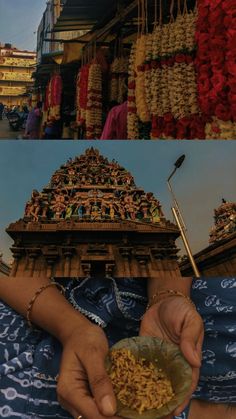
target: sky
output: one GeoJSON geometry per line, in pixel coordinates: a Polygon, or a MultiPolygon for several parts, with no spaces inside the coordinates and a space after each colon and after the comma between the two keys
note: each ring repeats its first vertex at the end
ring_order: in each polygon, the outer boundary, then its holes
{"type": "Polygon", "coordinates": [[[37,38],[36,33],[44,11],[46,7],[46,0],[0,0],[0,43],[11,43],[17,48],[25,50],[36,50],[36,42],[37,38]]]}
{"type": "MultiPolygon", "coordinates": [[[[186,159],[182,167],[176,174],[172,184],[180,204],[188,229],[188,235],[192,249],[196,252],[201,250],[208,246],[209,232],[214,222],[214,209],[220,205],[222,198],[236,203],[236,167],[235,163],[236,149],[236,142],[209,141],[205,142],[197,141],[170,142],[160,141],[156,142],[114,141],[104,142],[74,141],[17,141],[0,141],[0,250],[3,254],[5,262],[11,260],[11,253],[9,249],[12,244],[11,240],[5,232],[5,228],[11,223],[23,217],[25,204],[30,197],[33,189],[43,190],[41,189],[48,184],[53,173],[71,157],[82,154],[89,146],[94,146],[106,157],[111,160],[115,158],[119,163],[132,173],[138,186],[143,188],[147,192],[153,192],[162,203],[165,216],[172,221],[171,200],[166,181],[172,171],[175,162],[182,154],[186,154],[186,159]]],[[[182,244],[179,239],[178,246],[182,244]]]]}

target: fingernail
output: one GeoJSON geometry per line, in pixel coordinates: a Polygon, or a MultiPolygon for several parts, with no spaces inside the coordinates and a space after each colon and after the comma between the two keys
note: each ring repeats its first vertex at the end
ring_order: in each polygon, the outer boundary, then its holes
{"type": "Polygon", "coordinates": [[[115,414],[116,413],[115,406],[113,400],[110,396],[109,397],[108,395],[104,397],[101,402],[103,413],[108,416],[111,416],[115,414]]]}

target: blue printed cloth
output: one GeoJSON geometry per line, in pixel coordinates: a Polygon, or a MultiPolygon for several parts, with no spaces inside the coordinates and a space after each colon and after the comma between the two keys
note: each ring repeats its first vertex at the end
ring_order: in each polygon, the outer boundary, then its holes
{"type": "MultiPolygon", "coordinates": [[[[57,401],[56,390],[56,378],[58,373],[62,348],[58,341],[43,331],[29,329],[24,319],[4,303],[0,303],[0,418],[21,418],[25,419],[52,418],[68,419],[72,417],[60,407],[57,401]]],[[[236,279],[203,278],[193,282],[192,297],[204,320],[206,333],[203,350],[203,364],[199,384],[194,397],[203,400],[222,403],[236,403],[236,279]]],[[[147,296],[146,281],[142,279],[123,279],[115,280],[111,278],[107,279],[57,280],[66,287],[66,297],[74,307],[104,329],[111,346],[121,339],[134,336],[138,334],[141,318],[145,310],[147,302],[147,296]]],[[[187,419],[187,411],[178,418],[187,419]]]]}

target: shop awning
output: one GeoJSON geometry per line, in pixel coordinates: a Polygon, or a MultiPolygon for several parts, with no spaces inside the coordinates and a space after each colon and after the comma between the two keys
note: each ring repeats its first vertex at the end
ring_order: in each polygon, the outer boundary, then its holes
{"type": "MultiPolygon", "coordinates": [[[[88,30],[86,34],[74,40],[71,44],[68,40],[64,45],[64,55],[61,63],[66,64],[71,62],[80,60],[84,45],[94,42],[105,41],[111,41],[116,37],[119,30],[122,29],[124,39],[132,33],[136,33],[137,29],[137,18],[138,0],[105,0],[64,0],[64,5],[61,14],[56,23],[53,30],[55,32],[88,30]]],[[[148,0],[148,8],[149,24],[154,23],[155,9],[156,0],[148,0]]],[[[170,16],[170,0],[162,2],[162,8],[163,20],[169,20],[170,16]]],[[[188,7],[193,7],[195,0],[187,0],[188,7]]],[[[177,7],[177,2],[175,6],[177,7]]]]}
{"type": "MultiPolygon", "coordinates": [[[[66,0],[63,7],[61,14],[56,23],[53,30],[55,32],[70,31],[87,30],[91,30],[95,25],[106,17],[113,14],[116,12],[117,6],[117,1],[105,0],[66,0]]],[[[132,0],[128,1],[125,2],[129,4],[132,0]]]]}

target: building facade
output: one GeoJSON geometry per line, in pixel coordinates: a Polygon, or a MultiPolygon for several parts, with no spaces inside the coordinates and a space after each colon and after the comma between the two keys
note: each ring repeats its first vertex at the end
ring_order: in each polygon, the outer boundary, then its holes
{"type": "Polygon", "coordinates": [[[47,2],[46,8],[39,26],[37,34],[37,64],[39,65],[44,63],[44,59],[46,59],[51,56],[57,57],[58,56],[63,55],[64,49],[64,43],[59,41],[63,40],[68,41],[78,37],[84,34],[84,31],[69,31],[67,30],[62,32],[58,31],[54,31],[54,27],[61,13],[62,9],[62,4],[61,0],[51,0],[47,2]]]}
{"type": "Polygon", "coordinates": [[[25,103],[27,103],[27,95],[31,90],[33,86],[32,74],[35,70],[36,62],[36,53],[27,51],[22,51],[15,48],[10,44],[6,44],[4,45],[0,45],[0,102],[10,107],[15,106],[21,106],[25,103]]]}
{"type": "Polygon", "coordinates": [[[12,276],[25,276],[68,277],[73,278],[113,276],[117,278],[122,277],[139,277],[146,278],[179,273],[177,253],[175,242],[179,235],[178,228],[164,217],[160,203],[152,193],[146,193],[141,189],[137,187],[131,174],[114,161],[110,162],[93,149],[88,149],[84,155],[70,160],[53,175],[48,185],[41,192],[33,191],[31,198],[26,205],[24,218],[10,225],[7,230],[14,242],[12,249],[14,260],[12,276]]]}

